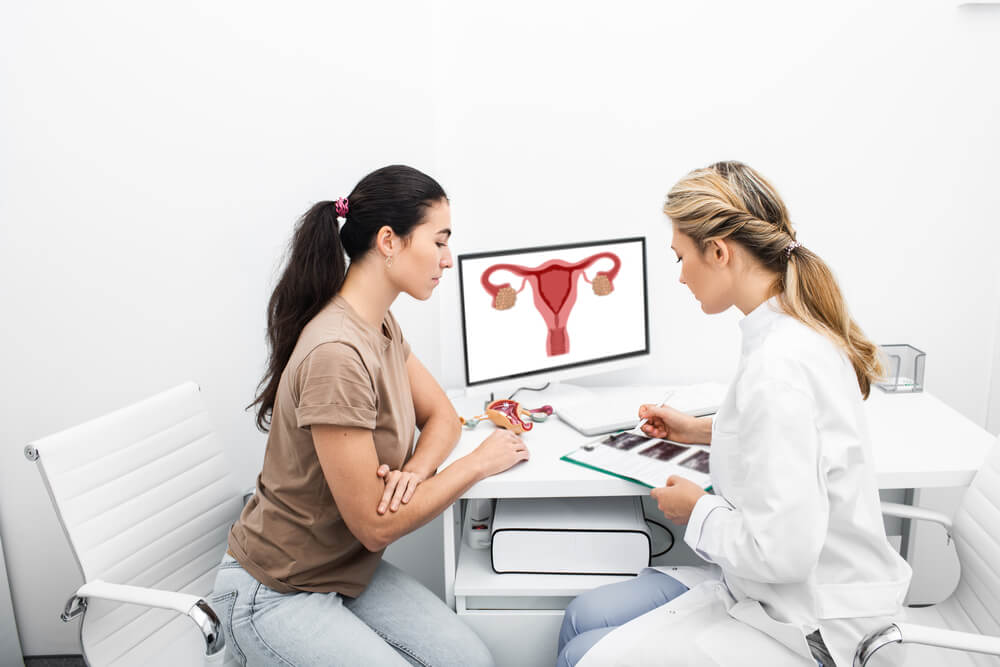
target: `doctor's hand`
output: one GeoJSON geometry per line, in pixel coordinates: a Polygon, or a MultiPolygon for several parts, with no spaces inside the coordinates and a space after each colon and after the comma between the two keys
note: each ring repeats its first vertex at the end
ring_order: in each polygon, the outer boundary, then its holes
{"type": "Polygon", "coordinates": [[[377,474],[385,483],[384,493],[377,508],[378,515],[384,514],[388,508],[394,512],[398,510],[400,503],[408,503],[420,482],[424,480],[423,476],[417,473],[391,469],[387,464],[381,464],[377,470],[377,474]]]}
{"type": "Polygon", "coordinates": [[[668,439],[678,442],[687,443],[695,443],[694,436],[696,431],[697,419],[665,405],[659,406],[651,404],[645,404],[640,407],[638,414],[639,418],[648,420],[642,427],[642,431],[647,435],[655,438],[668,439]]]}
{"type": "Polygon", "coordinates": [[[696,484],[682,477],[671,475],[666,482],[666,486],[653,489],[650,494],[657,502],[659,508],[666,518],[677,525],[685,525],[688,521],[695,505],[702,496],[707,495],[706,491],[696,484]]]}

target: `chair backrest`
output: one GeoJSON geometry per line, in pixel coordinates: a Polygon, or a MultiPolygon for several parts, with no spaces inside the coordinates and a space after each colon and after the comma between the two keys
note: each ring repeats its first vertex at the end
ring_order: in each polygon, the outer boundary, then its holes
{"type": "Polygon", "coordinates": [[[950,598],[936,607],[953,627],[964,628],[971,621],[980,633],[996,636],[1000,634],[1000,571],[997,566],[1000,561],[1000,440],[993,447],[964,495],[953,523],[953,535],[961,569],[958,586],[950,598]]]}
{"type": "MultiPolygon", "coordinates": [[[[86,582],[97,580],[182,592],[207,597],[212,590],[215,574],[225,548],[228,531],[242,509],[241,492],[213,432],[197,386],[189,382],[125,408],[34,442],[38,465],[86,582]]],[[[91,599],[80,630],[83,647],[90,665],[198,664],[197,657],[204,654],[204,640],[191,620],[169,611],[91,599]]]]}

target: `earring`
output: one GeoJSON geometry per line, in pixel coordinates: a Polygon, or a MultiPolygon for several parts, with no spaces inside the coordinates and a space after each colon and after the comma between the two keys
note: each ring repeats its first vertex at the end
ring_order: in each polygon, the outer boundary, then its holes
{"type": "Polygon", "coordinates": [[[386,268],[387,269],[391,268],[393,261],[393,257],[392,255],[388,255],[385,260],[385,264],[386,268]]]}

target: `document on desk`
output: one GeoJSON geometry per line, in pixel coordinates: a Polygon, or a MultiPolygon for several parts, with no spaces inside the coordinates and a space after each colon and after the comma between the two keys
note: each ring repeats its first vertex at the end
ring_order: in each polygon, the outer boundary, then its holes
{"type": "Polygon", "coordinates": [[[682,444],[649,437],[634,431],[626,431],[590,441],[561,457],[561,460],[580,465],[653,488],[664,486],[668,477],[676,475],[686,478],[707,490],[711,488],[709,472],[709,452],[707,446],[682,444]]]}

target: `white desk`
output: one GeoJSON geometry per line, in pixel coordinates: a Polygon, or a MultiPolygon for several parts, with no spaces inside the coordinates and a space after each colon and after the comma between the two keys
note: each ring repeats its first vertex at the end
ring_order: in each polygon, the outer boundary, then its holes
{"type": "MultiPolygon", "coordinates": [[[[460,538],[463,499],[486,498],[648,495],[648,488],[558,459],[587,439],[553,416],[523,436],[530,450],[532,459],[475,485],[444,514],[445,599],[489,645],[500,665],[552,664],[558,630],[565,605],[573,596],[596,586],[623,578],[602,576],[495,574],[491,569],[489,551],[469,549],[460,538]]],[[[930,394],[888,395],[875,388],[866,404],[880,489],[946,487],[968,485],[996,438],[930,394]]],[[[495,426],[488,422],[465,433],[444,466],[473,450],[495,426]]],[[[682,540],[683,532],[675,530],[676,547],[656,564],[698,562],[682,540]]],[[[482,399],[455,399],[458,414],[478,414],[482,407],[482,399]]]]}

